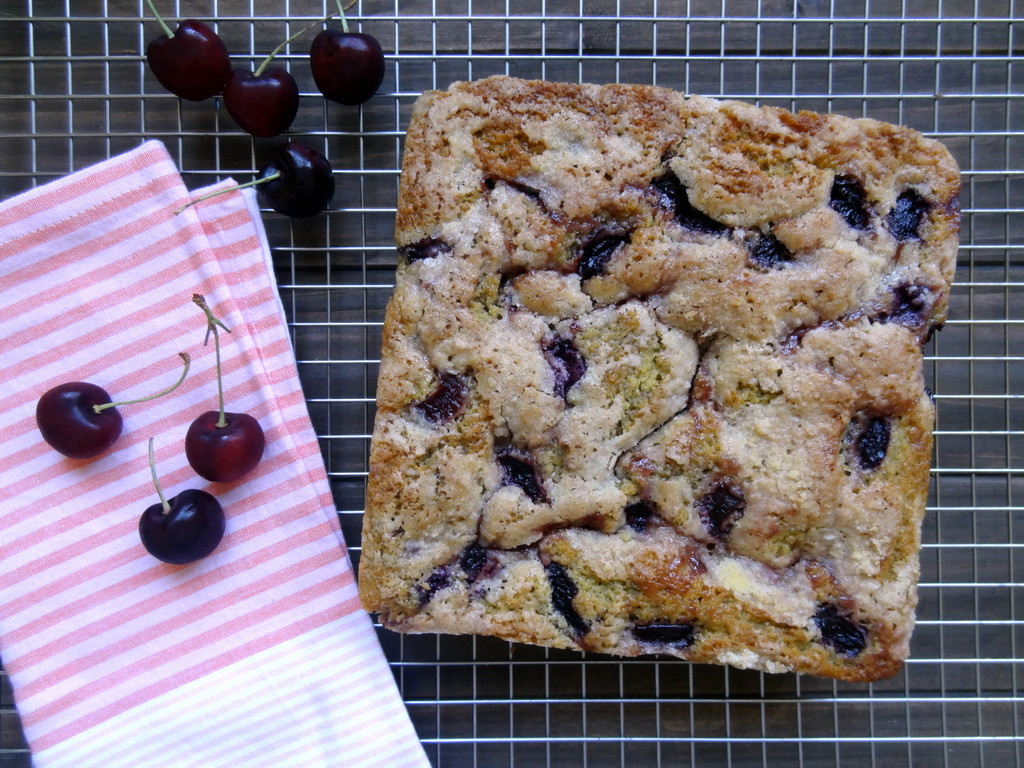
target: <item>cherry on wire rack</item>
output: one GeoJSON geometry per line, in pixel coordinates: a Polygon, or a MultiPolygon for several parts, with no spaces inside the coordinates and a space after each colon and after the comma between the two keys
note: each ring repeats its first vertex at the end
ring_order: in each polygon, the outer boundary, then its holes
{"type": "Polygon", "coordinates": [[[325,97],[342,104],[352,106],[365,103],[377,92],[383,80],[385,72],[385,61],[382,49],[376,38],[366,33],[350,31],[342,3],[337,0],[342,29],[324,29],[314,38],[310,50],[310,67],[316,85],[325,97]]]}
{"type": "Polygon", "coordinates": [[[186,100],[202,101],[222,92],[231,70],[229,55],[222,39],[205,23],[192,19],[183,20],[173,32],[157,11],[152,0],[146,0],[151,11],[164,31],[161,35],[151,40],[146,49],[147,63],[160,84],[170,92],[186,100]]]}

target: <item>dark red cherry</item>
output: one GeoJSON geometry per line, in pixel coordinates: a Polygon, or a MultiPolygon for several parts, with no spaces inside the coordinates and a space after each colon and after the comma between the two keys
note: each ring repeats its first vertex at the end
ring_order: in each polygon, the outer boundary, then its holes
{"type": "Polygon", "coordinates": [[[36,421],[42,437],[53,448],[67,457],[78,459],[93,458],[110,448],[122,433],[123,419],[116,407],[151,400],[169,393],[180,385],[189,370],[190,358],[187,353],[179,353],[184,365],[180,378],[169,388],[145,397],[114,403],[104,389],[94,384],[76,381],[62,384],[52,388],[42,395],[36,405],[36,421]]]}
{"type": "Polygon", "coordinates": [[[261,202],[281,214],[297,218],[303,218],[313,216],[325,210],[331,202],[335,188],[333,170],[328,160],[318,152],[305,144],[293,141],[283,145],[273,160],[260,172],[258,192],[261,202]]]}
{"type": "Polygon", "coordinates": [[[45,441],[58,452],[70,458],[81,459],[91,458],[100,454],[113,445],[121,433],[123,425],[122,416],[112,404],[110,396],[103,388],[90,383],[77,381],[59,385],[49,390],[39,399],[36,409],[37,425],[45,441]],[[97,413],[94,406],[111,405],[97,413]]]}
{"type": "Polygon", "coordinates": [[[256,419],[244,413],[229,413],[225,411],[219,338],[219,330],[231,331],[214,316],[202,295],[194,294],[193,301],[205,312],[207,324],[207,341],[211,333],[214,337],[215,347],[219,410],[206,412],[194,420],[187,431],[185,441],[185,451],[188,462],[199,475],[213,482],[234,482],[255,468],[261,460],[265,446],[265,434],[256,419]]]}
{"type": "Polygon", "coordinates": [[[318,88],[326,98],[347,105],[357,105],[368,101],[377,91],[383,80],[385,72],[385,61],[382,49],[377,39],[368,34],[330,29],[324,29],[314,38],[310,51],[310,64],[313,77],[318,88]]]}
{"type": "Polygon", "coordinates": [[[299,92],[295,80],[287,70],[279,67],[260,68],[256,72],[240,69],[232,70],[223,89],[224,104],[229,114],[243,130],[255,137],[270,138],[285,132],[291,125],[297,113],[299,105],[299,92]]]}
{"type": "Polygon", "coordinates": [[[146,509],[139,519],[139,533],[143,545],[150,554],[164,562],[177,565],[187,564],[205,557],[213,552],[223,538],[226,522],[221,505],[214,497],[205,491],[192,489],[183,491],[169,501],[165,498],[156,470],[152,438],[150,438],[148,452],[152,480],[160,501],[146,509]]]}
{"type": "Polygon", "coordinates": [[[257,420],[246,413],[223,413],[224,424],[220,424],[221,415],[219,411],[207,411],[194,420],[187,431],[185,441],[186,458],[196,473],[210,481],[227,483],[236,481],[256,467],[261,460],[265,446],[265,435],[257,420]]]}
{"type": "Polygon", "coordinates": [[[166,32],[150,41],[145,50],[148,65],[160,84],[170,92],[186,100],[201,101],[221,92],[230,73],[231,67],[227,50],[221,38],[208,26],[202,22],[190,19],[181,22],[173,33],[158,15],[157,17],[166,32]]]}
{"type": "Polygon", "coordinates": [[[165,511],[163,503],[153,504],[144,511],[139,522],[139,532],[143,545],[150,554],[165,563],[181,565],[197,561],[211,554],[222,540],[226,526],[225,516],[219,502],[210,494],[202,490],[188,489],[171,498],[165,511]]]}
{"type": "Polygon", "coordinates": [[[441,372],[438,377],[438,383],[434,390],[425,399],[414,404],[414,408],[428,421],[435,424],[440,424],[452,421],[461,414],[466,402],[469,392],[469,385],[467,381],[456,374],[449,372],[441,372]]]}

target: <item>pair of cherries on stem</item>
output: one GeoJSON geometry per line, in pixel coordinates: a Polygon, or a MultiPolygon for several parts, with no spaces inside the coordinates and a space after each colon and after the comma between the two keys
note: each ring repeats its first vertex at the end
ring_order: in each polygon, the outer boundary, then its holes
{"type": "MultiPolygon", "coordinates": [[[[207,343],[211,332],[214,337],[217,375],[219,410],[206,412],[194,420],[187,431],[185,442],[186,459],[195,471],[208,480],[227,483],[239,479],[255,468],[261,459],[265,445],[265,435],[257,420],[248,414],[225,412],[218,328],[231,332],[212,312],[201,295],[193,294],[193,301],[205,312],[207,323],[207,343]]],[[[186,489],[170,499],[166,499],[156,472],[152,437],[149,441],[149,461],[152,478],[160,501],[145,510],[139,520],[139,536],[146,550],[157,559],[170,564],[181,565],[197,561],[211,554],[222,540],[226,527],[226,519],[221,504],[212,494],[199,489],[186,489]]]]}
{"type": "MultiPolygon", "coordinates": [[[[151,0],[146,1],[165,32],[150,42],[146,50],[148,64],[160,83],[171,92],[183,98],[199,101],[222,92],[227,111],[241,128],[255,137],[270,138],[286,131],[294,121],[299,105],[299,91],[294,77],[284,68],[271,65],[276,55],[301,35],[331,18],[332,14],[290,37],[273,51],[255,70],[232,69],[225,45],[219,36],[201,21],[185,20],[174,33],[158,14],[151,0]]],[[[377,91],[384,77],[384,55],[378,41],[369,34],[350,32],[342,3],[337,0],[343,31],[328,29],[318,34],[310,50],[310,66],[317,86],[326,98],[348,105],[364,104],[377,91]]]]}
{"type": "MultiPolygon", "coordinates": [[[[45,441],[63,455],[78,459],[93,458],[110,448],[121,434],[124,422],[116,407],[151,400],[171,392],[183,382],[191,364],[189,354],[180,352],[185,368],[174,386],[148,397],[115,403],[103,388],[87,382],[69,382],[50,389],[36,403],[36,422],[45,441]]],[[[185,451],[188,462],[199,475],[210,481],[228,483],[238,480],[257,466],[265,449],[265,436],[257,420],[248,414],[225,412],[218,328],[231,332],[226,326],[216,319],[201,295],[195,294],[192,299],[206,314],[208,343],[210,333],[214,334],[219,410],[204,413],[193,421],[186,434],[185,451]]],[[[156,477],[150,440],[151,469],[162,503],[146,510],[140,523],[140,535],[147,550],[165,562],[181,564],[204,557],[215,548],[223,534],[223,514],[217,501],[205,491],[188,490],[166,502],[156,477]],[[218,513],[220,532],[216,534],[218,513]]]]}

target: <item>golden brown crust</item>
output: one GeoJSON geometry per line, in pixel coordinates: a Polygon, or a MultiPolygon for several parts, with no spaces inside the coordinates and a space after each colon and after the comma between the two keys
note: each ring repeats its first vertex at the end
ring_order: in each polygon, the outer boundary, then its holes
{"type": "Polygon", "coordinates": [[[401,631],[473,632],[544,645],[627,655],[667,653],[697,661],[866,681],[895,674],[907,654],[915,607],[920,524],[927,494],[933,411],[923,384],[921,345],[946,316],[958,235],[958,169],[944,148],[913,131],[879,122],[715,101],[647,86],[581,86],[497,77],[423,95],[415,107],[406,142],[395,236],[403,256],[386,316],[360,569],[361,599],[388,626],[401,631]]]}

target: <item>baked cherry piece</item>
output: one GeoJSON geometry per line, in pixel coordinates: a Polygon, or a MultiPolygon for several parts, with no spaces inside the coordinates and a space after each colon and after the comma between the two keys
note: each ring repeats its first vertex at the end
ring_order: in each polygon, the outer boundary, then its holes
{"type": "Polygon", "coordinates": [[[429,422],[435,424],[441,424],[450,422],[457,418],[463,411],[469,392],[469,386],[466,380],[456,374],[444,371],[439,373],[437,386],[425,399],[414,404],[414,408],[429,422]]]}
{"type": "Polygon", "coordinates": [[[651,644],[665,645],[682,649],[688,648],[693,642],[695,633],[695,626],[691,623],[651,623],[653,624],[634,625],[633,630],[634,637],[642,643],[651,644]]]}
{"type": "Polygon", "coordinates": [[[860,181],[853,176],[841,174],[835,177],[830,194],[830,207],[842,217],[850,227],[856,230],[864,231],[869,228],[870,219],[866,192],[860,181]]]}
{"type": "Polygon", "coordinates": [[[579,590],[566,568],[559,563],[552,561],[545,568],[551,592],[551,605],[566,621],[573,634],[578,637],[586,634],[589,630],[589,625],[580,615],[576,609],[573,601],[579,590]]]}
{"type": "Polygon", "coordinates": [[[165,497],[156,473],[152,437],[149,441],[149,459],[152,476],[160,501],[145,510],[139,519],[139,534],[143,545],[150,554],[163,562],[176,565],[182,565],[194,562],[211,554],[222,540],[226,527],[225,515],[217,499],[205,491],[193,489],[183,491],[168,501],[165,497]]]}
{"type": "Polygon", "coordinates": [[[741,489],[729,479],[720,479],[695,501],[695,507],[703,523],[712,537],[716,539],[723,539],[731,532],[735,522],[745,514],[745,498],[741,489]]]}
{"type": "Polygon", "coordinates": [[[202,101],[221,92],[231,71],[231,65],[227,50],[221,38],[208,26],[202,22],[190,19],[180,22],[174,32],[160,16],[151,0],[146,2],[165,33],[150,41],[146,49],[146,56],[149,67],[160,84],[170,92],[186,100],[202,101]]]}
{"type": "Polygon", "coordinates": [[[353,106],[366,102],[376,93],[383,80],[385,71],[385,61],[382,49],[377,39],[366,33],[350,32],[344,11],[339,0],[338,5],[343,30],[325,29],[314,38],[310,51],[310,64],[314,81],[324,97],[342,104],[353,106]]]}
{"type": "Polygon", "coordinates": [[[52,388],[43,394],[36,405],[36,421],[43,438],[53,449],[70,458],[79,459],[92,458],[104,452],[114,444],[122,432],[123,420],[116,407],[151,400],[171,392],[183,381],[188,371],[190,359],[187,353],[179,353],[184,363],[184,368],[179,379],[173,386],[154,395],[115,403],[101,386],[85,382],[68,382],[52,388]]]}
{"type": "Polygon", "coordinates": [[[867,647],[867,633],[863,627],[857,624],[848,612],[829,602],[824,602],[819,604],[813,619],[821,634],[821,642],[839,655],[851,658],[860,654],[867,647]]]}
{"type": "Polygon", "coordinates": [[[207,314],[207,342],[211,333],[214,337],[218,388],[219,410],[205,412],[193,421],[186,433],[185,444],[186,459],[198,475],[210,481],[228,483],[238,480],[255,468],[261,460],[265,446],[264,432],[256,419],[246,413],[229,413],[225,411],[220,355],[218,328],[231,332],[211,312],[202,295],[194,294],[193,301],[207,314]]]}
{"type": "Polygon", "coordinates": [[[261,202],[279,213],[295,218],[305,218],[313,216],[325,210],[332,200],[335,189],[333,170],[328,160],[316,150],[300,142],[291,141],[281,147],[274,158],[260,173],[256,181],[261,202]]]}

